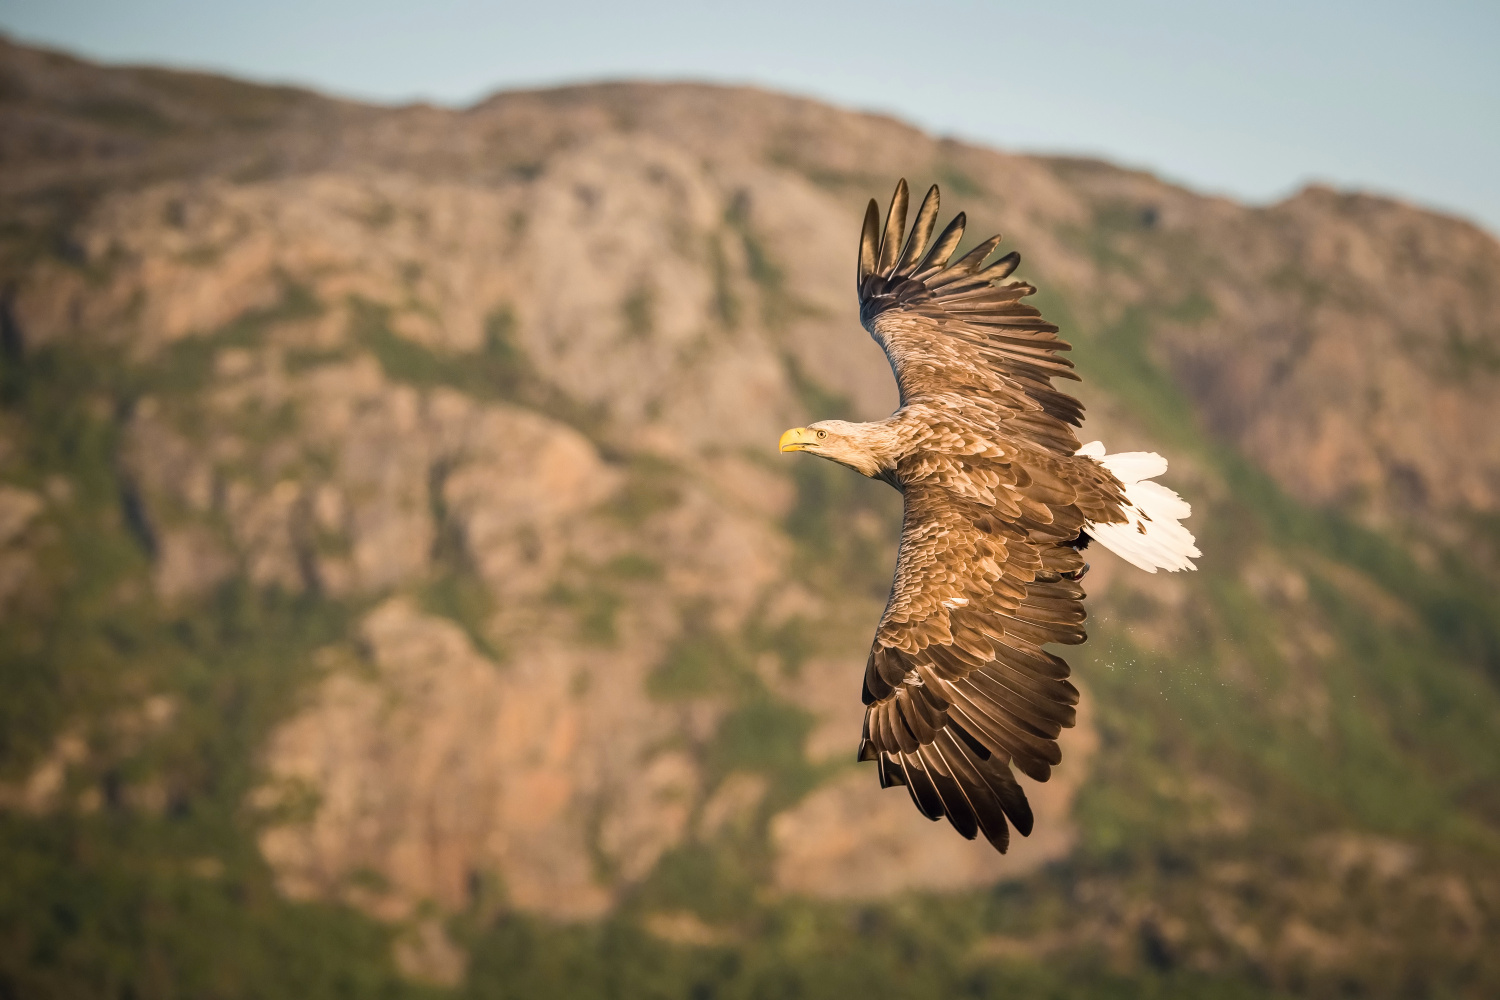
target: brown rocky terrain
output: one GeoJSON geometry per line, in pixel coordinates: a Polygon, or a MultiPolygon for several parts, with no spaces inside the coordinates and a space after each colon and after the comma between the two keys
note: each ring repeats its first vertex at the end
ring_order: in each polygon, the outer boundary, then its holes
{"type": "MultiPolygon", "coordinates": [[[[168,620],[236,584],[344,609],[348,627],[298,656],[286,708],[261,734],[240,813],[284,898],[345,904],[399,929],[394,954],[411,976],[454,985],[468,961],[445,927],[495,883],[510,911],[589,921],[640,904],[648,932],[687,947],[723,946],[749,931],[701,906],[634,903],[664,859],[703,845],[747,843],[763,898],[874,901],[1047,878],[1042,866],[1110,851],[1107,830],[1150,824],[1106,789],[1133,787],[1214,855],[1188,899],[1105,872],[1079,877],[1088,917],[1063,929],[996,930],[975,941],[971,960],[1004,962],[1090,941],[1120,967],[1241,971],[1292,991],[1355,975],[1375,953],[1420,977],[1424,961],[1481,967],[1480,942],[1500,925],[1494,754],[1442,771],[1457,832],[1440,848],[1358,806],[1332,807],[1269,862],[1304,873],[1251,900],[1259,869],[1257,783],[1191,732],[1136,722],[1115,667],[1192,661],[1188,676],[1249,698],[1268,721],[1245,740],[1349,747],[1345,663],[1371,662],[1335,609],[1350,601],[1400,635],[1417,634],[1431,606],[1352,559],[1234,528],[1245,519],[1241,458],[1282,505],[1332,510],[1426,572],[1453,560],[1492,582],[1500,501],[1500,243],[1472,225],[1386,200],[1313,188],[1272,207],[1239,206],[1096,162],[1007,155],[928,136],[901,123],[751,89],[625,84],[501,95],[467,110],[366,107],[185,73],[97,67],[7,43],[0,48],[0,279],[6,356],[101,358],[113,373],[72,401],[115,434],[113,529],[133,535],[147,567],[106,599],[168,620]],[[1030,786],[1039,830],[1004,859],[929,823],[853,761],[862,659],[893,561],[895,498],[775,454],[779,430],[819,415],[881,416],[896,400],[886,361],[857,325],[850,279],[862,205],[904,175],[968,212],[975,235],[1003,229],[1047,308],[1079,345],[1092,438],[1167,451],[1208,553],[1199,577],[1150,578],[1096,557],[1096,636],[1085,711],[1052,783],[1030,786]],[[1357,895],[1456,928],[1429,954],[1343,904],[1357,895]]],[[[50,736],[8,753],[3,803],[28,816],[90,815],[108,800],[168,814],[172,780],[145,770],[102,787],[87,776],[182,727],[171,706],[193,696],[137,680],[62,707],[50,736]]],[[[13,411],[0,434],[0,604],[18,629],[64,606],[59,528],[83,484],[36,463],[37,418],[13,411]]],[[[1480,628],[1461,673],[1468,705],[1445,724],[1470,734],[1415,757],[1447,761],[1499,703],[1480,628]]],[[[1394,680],[1372,724],[1404,745],[1413,701],[1394,680]]]]}

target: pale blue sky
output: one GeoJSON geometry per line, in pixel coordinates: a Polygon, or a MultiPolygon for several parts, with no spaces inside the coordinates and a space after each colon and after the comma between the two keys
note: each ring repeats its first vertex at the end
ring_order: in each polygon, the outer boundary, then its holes
{"type": "Polygon", "coordinates": [[[387,102],[425,100],[461,106],[497,89],[618,78],[691,79],[751,83],[899,116],[930,130],[1013,150],[1096,154],[1210,191],[1259,202],[1280,198],[1310,180],[1387,193],[1468,216],[1500,233],[1500,2],[1258,2],[923,3],[745,0],[736,4],[677,2],[614,4],[585,0],[526,4],[469,0],[266,0],[233,4],[214,0],[0,0],[0,31],[106,61],[147,62],[214,70],[265,81],[295,82],[342,95],[387,102]]]}

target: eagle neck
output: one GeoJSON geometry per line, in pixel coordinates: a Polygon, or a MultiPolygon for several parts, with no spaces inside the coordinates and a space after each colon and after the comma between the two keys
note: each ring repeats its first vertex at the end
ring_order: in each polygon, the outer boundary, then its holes
{"type": "Polygon", "coordinates": [[[855,436],[867,467],[856,470],[871,478],[884,480],[899,488],[896,472],[898,462],[909,450],[913,437],[912,430],[902,418],[903,412],[899,411],[888,418],[856,424],[857,431],[855,436]]]}

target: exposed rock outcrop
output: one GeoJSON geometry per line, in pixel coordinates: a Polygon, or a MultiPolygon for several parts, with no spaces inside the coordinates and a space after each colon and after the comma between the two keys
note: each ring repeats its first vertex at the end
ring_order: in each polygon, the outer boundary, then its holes
{"type": "MultiPolygon", "coordinates": [[[[269,727],[246,812],[282,894],[345,903],[398,926],[395,957],[410,976],[452,986],[466,966],[443,921],[497,895],[512,909],[576,921],[608,914],[677,852],[739,850],[765,901],[800,896],[843,901],[982,888],[1075,856],[1081,800],[1099,823],[1093,857],[1108,856],[1160,809],[1180,835],[1217,852],[1258,828],[1254,782],[1313,797],[1261,743],[1389,765],[1393,802],[1442,784],[1473,844],[1495,797],[1455,741],[1400,772],[1390,760],[1463,729],[1480,696],[1392,670],[1371,728],[1349,726],[1350,662],[1379,659],[1425,626],[1425,610],[1358,567],[1249,532],[1218,455],[1235,448],[1296,499],[1336,508],[1430,566],[1452,548],[1481,573],[1500,565],[1484,527],[1500,512],[1500,243],[1473,226],[1389,201],[1313,188],[1270,208],[1241,207],[1095,162],[1011,156],[930,137],[897,122],[749,89],[631,84],[500,95],[466,111],[360,107],[293,90],[96,67],[0,42],[0,251],[6,373],[45,357],[109,367],[76,405],[111,435],[96,489],[144,570],[115,594],[148,594],[152,615],[188,617],[219,589],[236,586],[337,609],[348,630],[306,657],[291,712],[269,727]],[[1052,782],[1029,786],[1038,829],[1003,858],[919,817],[905,795],[850,763],[860,727],[859,677],[894,555],[895,498],[774,453],[779,430],[817,415],[880,416],[897,403],[887,361],[858,327],[851,278],[860,211],[903,174],[969,212],[972,233],[1002,230],[1091,368],[1089,437],[1133,449],[1177,430],[1171,481],[1195,502],[1194,527],[1219,540],[1194,582],[1132,574],[1099,552],[1088,585],[1108,639],[1073,656],[1099,662],[1052,782]],[[1147,719],[1109,677],[1149,656],[1189,665],[1177,684],[1232,692],[1147,719]],[[1217,781],[1194,769],[1249,704],[1258,715],[1217,781]],[[1418,737],[1396,721],[1429,682],[1448,717],[1418,737]],[[1350,607],[1392,629],[1384,648],[1350,607]]],[[[1399,937],[1396,923],[1339,942],[1324,927],[1353,927],[1338,893],[1356,882],[1451,917],[1464,957],[1493,923],[1482,890],[1393,837],[1349,833],[1285,849],[1315,899],[1298,918],[1294,889],[1253,900],[1258,868],[1221,864],[1200,880],[1213,891],[1144,903],[1123,875],[1080,876],[1073,936],[1116,962],[1213,969],[1241,959],[1278,984],[1307,968],[1350,976],[1399,937]]],[[[83,718],[96,690],[0,782],[0,806],[34,816],[109,808],[167,815],[177,792],[152,775],[126,780],[105,759],[173,731],[176,710],[83,718]]],[[[55,522],[74,487],[24,448],[34,431],[6,410],[0,436],[0,620],[26,611],[74,564],[55,522]]],[[[651,937],[685,947],[731,947],[750,931],[672,899],[639,918],[651,937]]],[[[981,941],[980,958],[1047,952],[1042,932],[981,941]]],[[[1384,805],[1318,798],[1325,827],[1384,805]]],[[[120,701],[178,697],[120,678],[120,701]]]]}

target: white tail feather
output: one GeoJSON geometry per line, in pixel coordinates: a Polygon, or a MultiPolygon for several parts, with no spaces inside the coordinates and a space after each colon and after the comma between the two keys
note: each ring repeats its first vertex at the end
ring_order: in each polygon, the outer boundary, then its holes
{"type": "Polygon", "coordinates": [[[1172,490],[1151,480],[1167,471],[1167,460],[1156,453],[1134,452],[1106,455],[1102,442],[1095,441],[1084,446],[1076,453],[1096,459],[1124,485],[1127,503],[1123,509],[1128,519],[1125,523],[1101,524],[1087,523],[1086,530],[1089,536],[1137,567],[1153,573],[1159,568],[1173,571],[1197,569],[1191,560],[1201,556],[1192,534],[1179,522],[1191,515],[1191,506],[1172,490]]]}

